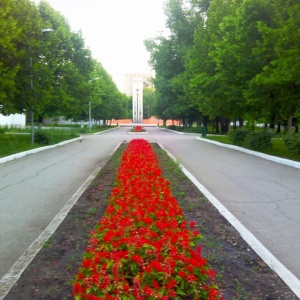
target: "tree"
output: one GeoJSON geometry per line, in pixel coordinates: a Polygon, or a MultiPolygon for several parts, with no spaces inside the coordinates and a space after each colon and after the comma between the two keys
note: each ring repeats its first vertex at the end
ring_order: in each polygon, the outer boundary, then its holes
{"type": "Polygon", "coordinates": [[[146,87],[143,90],[143,114],[144,118],[149,118],[152,116],[153,112],[154,105],[155,101],[155,92],[152,88],[146,87]]]}
{"type": "Polygon", "coordinates": [[[164,122],[168,119],[176,119],[183,114],[179,111],[184,97],[184,93],[178,94],[178,91],[183,91],[180,79],[180,74],[184,72],[184,60],[186,52],[192,43],[195,24],[194,20],[191,16],[190,11],[186,6],[185,1],[179,0],[168,0],[165,5],[165,12],[167,16],[167,25],[170,30],[170,37],[165,37],[161,36],[153,39],[146,40],[145,43],[146,48],[150,53],[150,63],[155,71],[155,77],[153,81],[155,86],[156,100],[155,106],[155,111],[158,117],[164,120],[164,122]]]}
{"type": "Polygon", "coordinates": [[[93,95],[94,99],[93,118],[96,120],[104,120],[105,124],[107,120],[126,118],[127,114],[127,97],[119,91],[111,77],[102,66],[100,63],[96,63],[94,72],[96,78],[97,77],[100,79],[95,82],[102,88],[99,89],[98,94],[93,95]]]}
{"type": "Polygon", "coordinates": [[[300,25],[300,5],[298,1],[287,1],[277,0],[274,4],[274,22],[270,24],[266,22],[260,22],[258,27],[263,37],[263,41],[259,45],[256,50],[258,55],[262,57],[269,57],[265,65],[261,72],[256,75],[252,80],[248,92],[248,96],[251,102],[251,95],[255,99],[259,101],[259,107],[268,107],[270,112],[269,121],[278,121],[287,120],[287,131],[291,132],[292,120],[299,110],[300,98],[299,99],[300,77],[300,63],[299,59],[300,55],[300,51],[299,47],[300,41],[299,31],[300,25]]]}
{"type": "Polygon", "coordinates": [[[176,63],[174,46],[173,41],[162,37],[158,37],[158,38],[146,40],[145,43],[146,49],[150,52],[151,56],[150,63],[154,69],[156,74],[153,81],[155,88],[156,98],[156,102],[154,106],[155,112],[157,117],[162,119],[165,121],[169,118],[171,118],[170,108],[176,96],[172,91],[171,85],[171,81],[174,75],[178,73],[178,64],[176,63]]]}
{"type": "Polygon", "coordinates": [[[14,0],[5,0],[1,2],[0,17],[1,22],[0,31],[0,39],[2,47],[0,49],[0,69],[1,73],[0,86],[0,101],[3,106],[2,113],[7,113],[22,112],[25,107],[24,102],[31,97],[30,88],[30,54],[36,43],[36,37],[34,28],[39,21],[39,15],[37,10],[33,4],[28,0],[12,1],[14,0]]]}

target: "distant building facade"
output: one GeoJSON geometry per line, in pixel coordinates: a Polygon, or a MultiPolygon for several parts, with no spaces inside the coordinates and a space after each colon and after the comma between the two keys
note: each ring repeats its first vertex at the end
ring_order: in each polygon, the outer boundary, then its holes
{"type": "Polygon", "coordinates": [[[0,113],[0,128],[1,126],[14,127],[25,127],[26,125],[26,118],[25,114],[13,114],[5,116],[0,113]]]}
{"type": "Polygon", "coordinates": [[[151,82],[151,78],[155,77],[153,73],[133,73],[131,74],[126,74],[124,78],[124,93],[128,96],[133,96],[133,85],[134,81],[142,81],[143,85],[143,87],[148,87],[153,88],[153,83],[151,82]]]}

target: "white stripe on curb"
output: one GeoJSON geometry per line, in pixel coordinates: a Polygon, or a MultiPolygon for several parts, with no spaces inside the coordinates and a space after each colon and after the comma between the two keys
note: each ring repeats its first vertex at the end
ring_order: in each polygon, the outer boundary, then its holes
{"type": "Polygon", "coordinates": [[[116,151],[119,147],[121,143],[119,143],[113,150],[108,157],[108,158],[101,163],[86,180],[60,211],[54,218],[51,222],[23,254],[4,276],[0,279],[0,300],[3,300],[8,293],[14,285],[18,280],[24,271],[38,253],[45,243],[52,235],[57,229],[62,222],[66,217],[69,212],[89,185],[99,172],[102,169],[109,159],[116,151]]]}
{"type": "Polygon", "coordinates": [[[82,140],[82,136],[78,138],[72,139],[64,141],[60,143],[48,146],[41,147],[26,151],[21,152],[11,155],[0,158],[0,164],[17,159],[23,157],[40,152],[46,150],[51,149],[56,147],[65,145],[70,143],[73,142],[82,140]]]}
{"type": "Polygon", "coordinates": [[[217,145],[223,147],[235,150],[249,154],[265,159],[276,162],[282,164],[292,167],[300,169],[300,162],[295,161],[287,159],[281,158],[274,156],[255,151],[246,149],[244,148],[228,144],[226,144],[211,140],[198,137],[196,139],[200,141],[209,143],[217,145]]]}
{"type": "Polygon", "coordinates": [[[233,214],[226,209],[220,202],[217,198],[216,198],[200,183],[197,180],[192,174],[179,163],[177,161],[175,157],[170,153],[159,143],[158,143],[161,148],[179,165],[183,172],[195,185],[215,207],[228,221],[241,235],[243,238],[249,245],[265,262],[269,267],[277,273],[277,274],[300,299],[300,281],[261,243],[250,231],[235,218],[233,214]]]}

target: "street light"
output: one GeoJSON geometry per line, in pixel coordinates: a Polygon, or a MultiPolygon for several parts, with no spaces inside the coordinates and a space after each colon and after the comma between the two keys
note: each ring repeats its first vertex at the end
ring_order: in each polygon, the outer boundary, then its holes
{"type": "MultiPolygon", "coordinates": [[[[34,144],[34,107],[33,102],[32,100],[31,111],[31,144],[34,144]]],[[[32,66],[33,68],[32,59],[33,61],[32,55],[32,51],[31,47],[29,47],[30,53],[30,81],[31,95],[33,94],[33,73],[32,66]]],[[[44,28],[46,29],[41,29],[41,31],[42,33],[54,31],[54,29],[48,28],[44,28]]]]}
{"type": "MultiPolygon", "coordinates": [[[[89,102],[89,111],[88,109],[89,117],[89,127],[88,125],[90,131],[92,127],[91,118],[91,102],[89,102]]],[[[88,81],[88,82],[90,86],[90,83],[99,79],[100,78],[94,78],[88,81]]]]}

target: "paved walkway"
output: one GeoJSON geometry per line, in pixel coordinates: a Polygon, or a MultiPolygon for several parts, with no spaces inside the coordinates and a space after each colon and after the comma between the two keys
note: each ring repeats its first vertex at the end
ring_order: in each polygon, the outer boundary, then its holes
{"type": "Polygon", "coordinates": [[[151,127],[147,128],[148,135],[129,135],[126,126],[97,135],[86,135],[79,141],[45,151],[12,161],[0,165],[0,277],[4,276],[12,266],[47,226],[95,169],[104,162],[118,143],[139,137],[154,142],[159,142],[241,222],[275,257],[300,280],[300,224],[299,220],[300,202],[300,170],[237,151],[220,147],[212,144],[197,140],[197,135],[181,135],[169,131],[151,127]]]}

